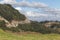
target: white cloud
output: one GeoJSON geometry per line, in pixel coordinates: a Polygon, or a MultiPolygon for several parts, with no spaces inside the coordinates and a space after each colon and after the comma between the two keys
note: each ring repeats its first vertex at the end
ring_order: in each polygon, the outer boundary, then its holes
{"type": "Polygon", "coordinates": [[[20,2],[16,2],[16,0],[4,0],[0,2],[1,3],[5,3],[10,4],[15,6],[19,6],[30,7],[39,8],[43,8],[47,6],[46,4],[38,2],[39,3],[35,2],[28,2],[25,0],[24,0],[20,2]]]}
{"type": "Polygon", "coordinates": [[[24,12],[27,17],[31,20],[38,21],[50,20],[55,20],[53,21],[58,20],[60,21],[60,15],[59,14],[57,15],[53,14],[41,13],[30,11],[26,12],[27,13],[24,12]]]}
{"type": "Polygon", "coordinates": [[[60,9],[54,8],[48,8],[50,7],[44,9],[44,11],[48,13],[52,13],[56,14],[59,13],[60,15],[60,9]]]}
{"type": "Polygon", "coordinates": [[[21,11],[23,9],[19,7],[14,8],[19,11],[21,11]]]}
{"type": "Polygon", "coordinates": [[[10,4],[17,7],[15,9],[19,10],[19,11],[29,17],[31,17],[31,19],[36,19],[36,21],[38,17],[38,19],[42,19],[45,20],[43,19],[53,20],[57,20],[55,19],[60,20],[60,9],[54,8],[47,7],[49,6],[45,4],[40,2],[28,2],[25,0],[24,0],[20,2],[16,2],[16,0],[2,0],[4,1],[0,1],[0,3],[4,3],[3,4],[5,3],[10,4]],[[32,12],[31,10],[26,12],[22,11],[23,10],[19,7],[28,7],[37,8],[41,8],[43,12],[43,13],[32,12]]]}
{"type": "Polygon", "coordinates": [[[43,9],[45,12],[51,12],[49,13],[53,12],[60,13],[60,9],[53,8],[47,7],[49,6],[45,4],[40,2],[28,2],[25,0],[24,0],[20,2],[16,2],[16,0],[4,0],[0,2],[1,3],[8,3],[12,5],[22,7],[20,6],[24,7],[28,7],[39,8],[43,9]]]}
{"type": "Polygon", "coordinates": [[[45,17],[49,15],[40,13],[35,12],[29,11],[25,13],[27,16],[32,17],[37,17],[44,16],[45,17]]]}
{"type": "Polygon", "coordinates": [[[39,3],[35,2],[31,2],[23,1],[22,2],[18,2],[18,3],[12,5],[17,6],[28,7],[39,8],[43,8],[47,7],[47,5],[43,3],[37,2],[39,3]]]}
{"type": "Polygon", "coordinates": [[[5,4],[3,3],[9,4],[16,3],[16,0],[4,0],[0,1],[0,3],[5,4]]]}

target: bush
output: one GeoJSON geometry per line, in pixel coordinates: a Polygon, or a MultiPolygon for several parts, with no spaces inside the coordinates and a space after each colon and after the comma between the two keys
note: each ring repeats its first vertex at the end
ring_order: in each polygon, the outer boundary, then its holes
{"type": "Polygon", "coordinates": [[[5,21],[0,21],[0,29],[6,30],[7,29],[5,23],[5,21]]]}

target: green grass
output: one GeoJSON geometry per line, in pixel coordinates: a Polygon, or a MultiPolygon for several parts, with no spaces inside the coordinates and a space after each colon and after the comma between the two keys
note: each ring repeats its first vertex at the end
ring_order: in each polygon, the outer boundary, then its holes
{"type": "Polygon", "coordinates": [[[39,33],[33,34],[23,34],[25,35],[21,34],[17,34],[19,35],[7,32],[4,32],[4,31],[0,29],[0,40],[60,40],[60,34],[37,34],[39,33]]]}

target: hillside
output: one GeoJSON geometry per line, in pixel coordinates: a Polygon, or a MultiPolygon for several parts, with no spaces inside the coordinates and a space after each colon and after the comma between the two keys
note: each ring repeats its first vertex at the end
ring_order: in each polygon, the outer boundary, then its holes
{"type": "Polygon", "coordinates": [[[6,22],[6,26],[9,27],[14,27],[18,26],[18,24],[30,23],[30,21],[24,16],[26,15],[21,14],[18,10],[14,9],[11,5],[7,4],[0,4],[0,20],[4,20],[6,22]],[[26,21],[27,21],[27,22],[26,23],[26,21]]]}
{"type": "Polygon", "coordinates": [[[0,4],[0,29],[3,29],[4,31],[8,30],[6,31],[19,32],[27,32],[28,31],[33,32],[46,33],[60,33],[60,22],[58,21],[48,21],[40,22],[32,21],[27,18],[18,11],[11,6],[12,5],[6,4],[0,4]]]}
{"type": "Polygon", "coordinates": [[[21,20],[25,20],[27,18],[19,12],[10,5],[8,4],[0,4],[0,16],[4,17],[5,19],[9,21],[16,20],[20,21],[21,20]]]}

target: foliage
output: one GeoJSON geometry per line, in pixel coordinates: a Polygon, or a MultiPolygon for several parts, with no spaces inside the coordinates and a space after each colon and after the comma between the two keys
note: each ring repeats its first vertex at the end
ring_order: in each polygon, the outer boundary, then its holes
{"type": "Polygon", "coordinates": [[[32,21],[31,24],[21,24],[23,25],[19,24],[18,28],[22,30],[26,31],[39,32],[44,34],[47,33],[60,33],[60,31],[58,29],[60,26],[60,25],[55,24],[57,25],[55,25],[53,24],[51,27],[54,25],[55,26],[56,26],[56,29],[52,28],[45,27],[44,23],[45,24],[45,22],[43,23],[35,22],[32,21]]]}
{"type": "Polygon", "coordinates": [[[0,16],[1,16],[8,20],[8,21],[15,20],[20,20],[18,21],[22,20],[26,20],[24,19],[27,18],[18,11],[11,6],[12,5],[6,4],[0,4],[0,16]]]}
{"type": "MultiPolygon", "coordinates": [[[[60,27],[60,22],[56,21],[55,22],[58,23],[59,23],[59,24],[53,24],[49,27],[46,27],[44,24],[48,23],[49,21],[38,22],[34,21],[30,21],[32,22],[28,24],[20,24],[16,27],[12,27],[10,28],[6,27],[5,23],[6,24],[4,21],[0,21],[0,29],[3,29],[4,31],[7,30],[14,32],[29,31],[34,32],[39,32],[44,34],[47,33],[59,33],[60,35],[60,27]]],[[[1,16],[7,20],[10,21],[15,20],[22,21],[20,20],[25,20],[27,18],[18,11],[14,9],[11,5],[7,4],[0,4],[0,16],[1,16]]],[[[52,22],[54,21],[50,21],[51,22],[52,22]]]]}
{"type": "Polygon", "coordinates": [[[60,34],[46,34],[34,33],[29,34],[31,33],[19,33],[21,34],[17,33],[5,32],[1,29],[0,30],[0,40],[60,40],[60,34]]]}

